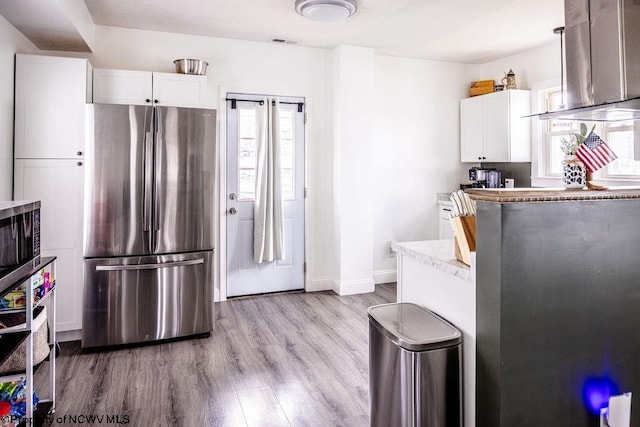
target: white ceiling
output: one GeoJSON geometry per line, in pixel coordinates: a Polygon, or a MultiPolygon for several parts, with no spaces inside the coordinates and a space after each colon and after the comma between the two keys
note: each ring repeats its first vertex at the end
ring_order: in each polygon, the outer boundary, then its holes
{"type": "MultiPolygon", "coordinates": [[[[358,13],[344,21],[331,23],[311,21],[296,14],[293,0],[84,0],[95,24],[140,29],[267,42],[274,38],[298,41],[300,45],[331,48],[341,44],[370,47],[383,54],[468,63],[482,63],[556,40],[558,36],[553,34],[553,28],[564,25],[563,0],[358,0],[358,13]]],[[[27,2],[35,0],[2,0],[0,3],[27,2]]],[[[14,21],[0,7],[0,12],[16,26],[14,21]]],[[[49,36],[56,35],[53,21],[49,36]]],[[[36,8],[31,10],[31,16],[41,14],[36,8]]],[[[47,20],[57,21],[48,13],[47,20]]]]}

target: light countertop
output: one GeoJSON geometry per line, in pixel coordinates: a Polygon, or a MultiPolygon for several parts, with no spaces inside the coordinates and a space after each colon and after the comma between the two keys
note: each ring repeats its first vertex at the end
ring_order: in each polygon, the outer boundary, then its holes
{"type": "Polygon", "coordinates": [[[437,199],[439,203],[442,202],[446,202],[451,203],[450,197],[451,195],[451,193],[437,193],[437,199]]]}
{"type": "Polygon", "coordinates": [[[391,247],[397,254],[409,257],[419,262],[430,266],[464,280],[475,282],[475,270],[456,259],[454,253],[454,240],[432,240],[430,241],[393,242],[391,247]]]}
{"type": "Polygon", "coordinates": [[[467,192],[473,200],[492,203],[521,203],[596,200],[607,200],[636,199],[640,198],[640,187],[634,186],[613,186],[605,190],[600,190],[553,188],[516,188],[484,189],[468,189],[467,192]]]}

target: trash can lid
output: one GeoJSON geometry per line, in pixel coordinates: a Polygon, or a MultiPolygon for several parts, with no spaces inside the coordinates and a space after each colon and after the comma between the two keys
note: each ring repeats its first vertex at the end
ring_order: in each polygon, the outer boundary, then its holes
{"type": "Polygon", "coordinates": [[[457,345],[461,343],[461,335],[460,331],[436,314],[413,303],[394,303],[369,307],[368,312],[369,319],[374,326],[397,345],[407,350],[414,351],[425,351],[457,345]]]}

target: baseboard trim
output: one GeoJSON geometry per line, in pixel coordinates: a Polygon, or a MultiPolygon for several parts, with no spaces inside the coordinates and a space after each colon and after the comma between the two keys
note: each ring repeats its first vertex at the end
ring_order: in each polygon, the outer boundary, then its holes
{"type": "Polygon", "coordinates": [[[397,282],[397,269],[390,269],[388,270],[379,270],[373,272],[373,279],[375,284],[379,284],[397,282]]]}
{"type": "Polygon", "coordinates": [[[373,279],[369,279],[357,280],[341,282],[334,278],[332,290],[337,294],[341,296],[357,294],[375,292],[375,284],[373,279]]]}
{"type": "Polygon", "coordinates": [[[332,290],[334,285],[334,281],[329,277],[316,277],[308,281],[305,290],[307,292],[311,292],[332,290]]]}
{"type": "Polygon", "coordinates": [[[80,341],[81,339],[81,330],[73,330],[69,331],[62,331],[56,332],[56,341],[59,342],[80,341]]]}

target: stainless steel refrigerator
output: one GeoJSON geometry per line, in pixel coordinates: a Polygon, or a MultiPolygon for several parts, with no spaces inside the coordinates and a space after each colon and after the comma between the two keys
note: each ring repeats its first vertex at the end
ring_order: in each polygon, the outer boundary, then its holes
{"type": "Polygon", "coordinates": [[[213,270],[214,214],[213,209],[215,169],[216,111],[204,109],[100,104],[89,104],[87,108],[87,137],[85,157],[84,232],[84,285],[82,347],[92,347],[143,342],[209,333],[213,324],[213,270]]]}

